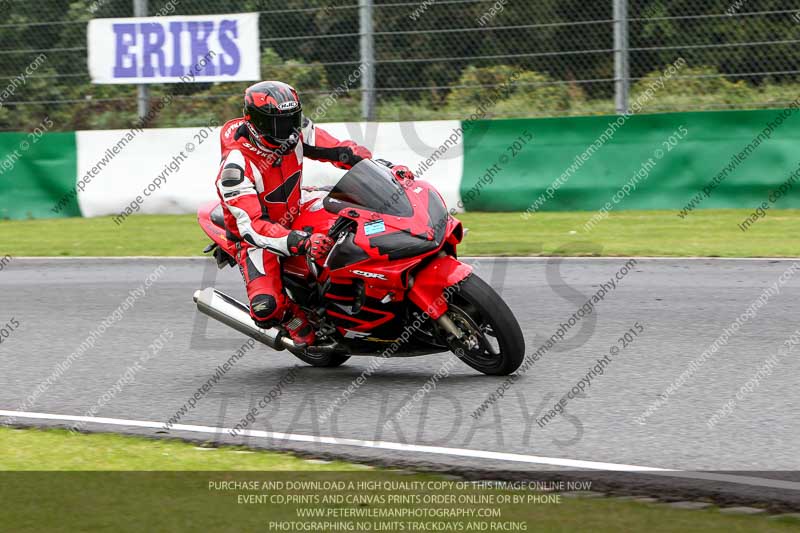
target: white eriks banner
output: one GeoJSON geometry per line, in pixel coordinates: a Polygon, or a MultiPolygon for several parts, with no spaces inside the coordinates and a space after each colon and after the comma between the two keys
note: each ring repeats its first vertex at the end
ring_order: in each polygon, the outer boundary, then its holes
{"type": "Polygon", "coordinates": [[[141,84],[154,83],[248,81],[260,79],[260,55],[258,21],[258,13],[243,14],[109,19],[91,19],[87,33],[89,70],[93,84],[141,84]]]}

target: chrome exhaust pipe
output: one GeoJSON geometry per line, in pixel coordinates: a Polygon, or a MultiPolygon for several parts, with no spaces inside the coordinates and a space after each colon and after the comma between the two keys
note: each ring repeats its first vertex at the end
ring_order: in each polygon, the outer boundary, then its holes
{"type": "Polygon", "coordinates": [[[277,351],[288,349],[292,351],[300,351],[291,339],[276,328],[263,329],[256,326],[253,321],[246,305],[227,295],[218,291],[212,287],[194,292],[193,299],[199,311],[239,332],[248,336],[264,344],[277,351]]]}

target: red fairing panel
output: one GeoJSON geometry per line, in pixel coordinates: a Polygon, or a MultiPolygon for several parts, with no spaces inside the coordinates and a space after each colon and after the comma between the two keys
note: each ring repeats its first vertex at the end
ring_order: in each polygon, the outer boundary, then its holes
{"type": "Polygon", "coordinates": [[[472,273],[473,269],[470,265],[463,263],[451,256],[440,256],[435,259],[422,270],[416,274],[413,285],[408,293],[409,299],[432,318],[437,319],[445,313],[448,307],[447,300],[444,296],[445,289],[459,283],[472,273]]]}
{"type": "Polygon", "coordinates": [[[235,243],[229,240],[224,229],[214,224],[211,220],[211,212],[219,206],[220,202],[216,200],[212,200],[202,205],[198,210],[198,221],[205,233],[225,251],[230,255],[235,255],[235,243]]]}

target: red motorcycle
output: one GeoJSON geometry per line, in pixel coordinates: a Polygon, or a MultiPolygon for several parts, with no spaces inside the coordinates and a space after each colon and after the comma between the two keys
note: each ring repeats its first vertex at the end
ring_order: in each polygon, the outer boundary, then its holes
{"type": "MultiPolygon", "coordinates": [[[[194,299],[201,312],[277,350],[287,349],[310,366],[337,367],[353,356],[408,357],[451,351],[469,366],[488,375],[506,375],[515,371],[524,359],[524,338],[516,318],[501,297],[473,272],[473,268],[457,259],[457,247],[465,234],[461,222],[449,215],[440,194],[427,181],[398,181],[385,166],[365,159],[344,174],[334,186],[304,192],[304,198],[291,228],[327,234],[336,242],[322,266],[303,256],[281,259],[283,283],[288,296],[305,310],[316,331],[317,343],[301,350],[279,328],[261,329],[252,322],[246,305],[210,287],[195,293],[194,299]]],[[[204,251],[215,253],[219,266],[234,265],[235,243],[226,236],[221,205],[214,201],[200,208],[198,215],[200,225],[214,242],[204,251]]]]}

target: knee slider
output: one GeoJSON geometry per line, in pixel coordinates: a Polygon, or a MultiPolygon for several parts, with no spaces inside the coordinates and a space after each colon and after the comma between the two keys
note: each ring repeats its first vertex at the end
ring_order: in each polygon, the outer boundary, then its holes
{"type": "Polygon", "coordinates": [[[254,317],[258,321],[265,321],[274,318],[273,316],[277,309],[277,304],[275,299],[272,295],[264,294],[259,294],[254,297],[251,302],[251,311],[254,317]]]}

